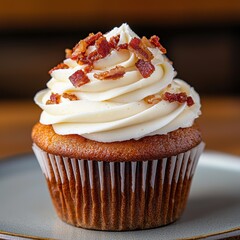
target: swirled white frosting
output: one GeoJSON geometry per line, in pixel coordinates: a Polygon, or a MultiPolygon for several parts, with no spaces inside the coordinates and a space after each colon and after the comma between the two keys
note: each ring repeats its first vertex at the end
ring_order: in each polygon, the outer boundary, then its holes
{"type": "MultiPolygon", "coordinates": [[[[106,57],[95,62],[93,70],[87,74],[90,82],[80,87],[74,87],[68,78],[79,69],[83,69],[86,65],[80,65],[75,61],[67,59],[63,62],[70,67],[67,69],[57,69],[51,73],[52,78],[47,84],[48,89],[38,92],[35,97],[35,101],[43,110],[41,115],[40,122],[47,125],[52,124],[54,131],[59,135],[77,134],[89,139],[101,142],[108,142],[121,141],[159,134],[165,134],[179,128],[190,127],[194,121],[200,114],[200,102],[199,95],[185,82],[179,79],[174,79],[175,74],[172,66],[167,59],[158,48],[148,48],[155,55],[151,62],[155,67],[154,72],[147,78],[143,78],[135,65],[137,58],[134,53],[127,50],[118,51],[114,50],[106,57]],[[174,93],[184,92],[193,99],[195,104],[190,107],[185,103],[172,102],[172,103],[163,100],[156,104],[150,104],[143,100],[150,95],[167,92],[166,91],[174,93]],[[122,78],[115,80],[99,80],[94,77],[94,73],[102,72],[113,68],[118,65],[125,67],[126,72],[122,78]],[[52,93],[64,94],[65,92],[74,94],[80,99],[74,102],[62,97],[59,104],[45,104],[52,93]]],[[[113,36],[120,34],[120,39],[119,44],[125,43],[129,43],[133,37],[138,37],[130,28],[127,24],[123,24],[120,28],[116,28],[104,35],[108,40],[113,36]]],[[[92,46],[88,48],[89,53],[95,49],[92,46]]]]}

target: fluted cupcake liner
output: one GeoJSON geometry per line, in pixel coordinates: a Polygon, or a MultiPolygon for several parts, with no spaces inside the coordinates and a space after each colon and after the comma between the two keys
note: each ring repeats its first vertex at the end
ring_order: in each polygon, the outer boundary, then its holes
{"type": "Polygon", "coordinates": [[[116,230],[114,231],[152,228],[168,224],[179,218],[185,207],[187,200],[193,175],[200,155],[205,147],[203,142],[197,146],[190,150],[172,157],[148,161],[126,162],[112,162],[85,160],[52,155],[42,150],[35,144],[33,144],[33,149],[47,181],[50,194],[58,216],[64,221],[75,226],[92,229],[107,230],[116,230]]]}

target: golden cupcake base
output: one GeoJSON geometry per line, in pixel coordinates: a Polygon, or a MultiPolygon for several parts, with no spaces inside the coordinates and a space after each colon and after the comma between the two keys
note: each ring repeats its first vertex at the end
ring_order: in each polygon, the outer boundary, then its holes
{"type": "Polygon", "coordinates": [[[50,194],[58,216],[64,221],[75,226],[90,229],[120,231],[125,230],[144,229],[162,226],[173,222],[179,218],[185,208],[190,189],[191,183],[199,157],[202,152],[205,144],[202,142],[190,150],[172,157],[149,161],[123,162],[113,162],[86,160],[57,156],[46,152],[42,150],[35,144],[33,144],[33,149],[47,181],[50,194]]]}

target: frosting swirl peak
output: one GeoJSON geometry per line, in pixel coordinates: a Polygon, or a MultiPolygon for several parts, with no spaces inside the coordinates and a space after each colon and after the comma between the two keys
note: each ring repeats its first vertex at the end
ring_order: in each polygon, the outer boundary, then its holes
{"type": "Polygon", "coordinates": [[[36,94],[35,101],[43,110],[40,120],[42,124],[52,124],[55,132],[62,135],[71,134],[77,134],[89,139],[104,142],[124,141],[131,139],[136,139],[157,134],[165,134],[179,128],[190,127],[200,114],[200,100],[198,94],[186,83],[179,79],[174,79],[175,73],[171,64],[164,54],[165,50],[158,41],[156,35],[149,40],[145,38],[140,39],[130,28],[126,23],[120,27],[116,28],[104,35],[100,33],[91,35],[77,44],[73,50],[67,53],[71,55],[63,61],[62,65],[51,70],[51,78],[47,85],[48,89],[43,90],[36,94]]]}

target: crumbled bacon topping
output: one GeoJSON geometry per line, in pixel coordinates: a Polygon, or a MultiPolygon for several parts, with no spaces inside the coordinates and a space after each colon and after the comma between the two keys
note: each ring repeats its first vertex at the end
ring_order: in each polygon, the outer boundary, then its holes
{"type": "Polygon", "coordinates": [[[91,72],[93,68],[93,65],[89,64],[91,65],[87,65],[84,69],[84,72],[87,73],[91,72]]]}
{"type": "Polygon", "coordinates": [[[100,59],[105,57],[110,53],[112,49],[116,48],[119,41],[120,36],[119,35],[115,36],[112,37],[108,43],[107,39],[100,32],[96,34],[91,34],[86,38],[85,39],[80,41],[73,49],[71,56],[72,59],[77,61],[79,65],[88,64],[93,65],[94,62],[100,59]],[[96,48],[97,49],[91,52],[87,55],[86,52],[88,47],[95,44],[96,48]]]}
{"type": "Polygon", "coordinates": [[[70,101],[74,101],[78,100],[77,96],[75,94],[67,93],[63,93],[62,97],[69,99],[70,101]]]}
{"type": "MultiPolygon", "coordinates": [[[[155,68],[151,61],[154,57],[152,53],[148,48],[158,48],[164,53],[166,53],[166,49],[161,45],[159,41],[159,37],[155,35],[148,39],[145,37],[140,38],[136,37],[132,38],[130,42],[128,43],[119,44],[120,39],[120,35],[112,36],[109,41],[106,38],[101,32],[95,34],[91,33],[84,39],[79,41],[72,50],[68,49],[65,50],[66,54],[66,58],[70,58],[77,61],[78,65],[87,65],[84,69],[77,71],[68,78],[75,87],[79,87],[89,82],[90,81],[86,74],[92,71],[94,62],[103,58],[110,54],[112,50],[120,51],[126,49],[133,53],[137,56],[138,60],[135,64],[137,68],[141,74],[144,78],[148,78],[153,72],[155,68]],[[87,47],[95,45],[96,49],[88,53],[87,47]]],[[[102,80],[111,79],[118,79],[122,77],[125,73],[125,68],[118,66],[117,67],[99,74],[95,73],[94,76],[98,79],[102,80]]],[[[67,64],[62,63],[50,70],[49,73],[57,69],[64,68],[68,68],[67,64]]],[[[188,99],[188,104],[191,105],[192,104],[191,99],[188,99]]]]}
{"type": "Polygon", "coordinates": [[[101,59],[101,57],[98,52],[99,51],[95,50],[89,54],[86,59],[87,59],[87,63],[93,64],[94,62],[100,59],[101,59]]]}
{"type": "Polygon", "coordinates": [[[72,50],[70,49],[65,49],[65,57],[67,58],[71,58],[72,54],[72,50]]]}
{"type": "Polygon", "coordinates": [[[150,43],[151,43],[156,47],[158,47],[160,51],[164,54],[166,54],[167,51],[166,50],[161,44],[159,41],[161,39],[157,36],[155,35],[150,38],[150,43]]]}
{"type": "Polygon", "coordinates": [[[77,71],[70,76],[69,79],[73,85],[75,87],[79,87],[89,82],[90,82],[90,81],[85,72],[81,70],[79,70],[77,71]]]}
{"type": "Polygon", "coordinates": [[[125,68],[122,66],[116,66],[116,67],[108,71],[103,72],[99,73],[95,73],[94,76],[96,78],[100,80],[115,80],[123,77],[125,73],[125,68]]]}
{"type": "Polygon", "coordinates": [[[68,69],[69,68],[68,65],[64,64],[65,63],[61,63],[51,69],[50,71],[49,69],[49,74],[50,74],[54,71],[58,69],[68,69]]]}
{"type": "Polygon", "coordinates": [[[119,44],[116,48],[117,52],[118,51],[122,49],[128,49],[128,43],[123,43],[125,44],[119,44]]]}
{"type": "Polygon", "coordinates": [[[160,95],[158,94],[154,94],[156,95],[151,95],[144,98],[144,101],[148,103],[149,104],[155,104],[159,103],[162,99],[160,95]]]}
{"type": "Polygon", "coordinates": [[[170,102],[174,102],[176,101],[180,103],[183,103],[187,101],[187,94],[185,92],[179,93],[175,93],[165,92],[163,96],[163,99],[170,102]]]}
{"type": "Polygon", "coordinates": [[[110,53],[111,49],[111,46],[105,37],[101,36],[103,37],[100,37],[96,42],[96,46],[98,54],[102,57],[101,58],[107,57],[106,56],[110,53]]]}
{"type": "Polygon", "coordinates": [[[143,44],[147,47],[151,47],[149,48],[155,47],[151,44],[150,40],[148,40],[144,35],[141,40],[143,44]]]}
{"type": "Polygon", "coordinates": [[[145,61],[141,59],[140,59],[135,63],[137,64],[135,64],[137,68],[141,74],[144,78],[147,78],[154,72],[155,68],[153,64],[149,61],[145,61]]]}
{"type": "Polygon", "coordinates": [[[184,92],[178,93],[173,93],[165,92],[162,97],[163,99],[163,100],[171,102],[169,103],[173,102],[176,102],[183,103],[187,102],[187,104],[189,107],[193,105],[194,103],[194,102],[191,96],[186,96],[188,95],[184,92]]]}
{"type": "Polygon", "coordinates": [[[89,34],[89,36],[82,40],[77,43],[73,50],[71,54],[71,58],[74,60],[81,60],[79,61],[85,63],[84,61],[85,55],[86,49],[87,51],[88,46],[94,45],[97,40],[103,35],[101,34],[103,33],[99,32],[96,34],[92,34],[94,33],[89,34]]]}
{"type": "Polygon", "coordinates": [[[81,56],[83,56],[87,48],[87,43],[83,40],[81,40],[73,49],[73,51],[71,55],[71,59],[75,60],[79,58],[81,56]]]}
{"type": "Polygon", "coordinates": [[[84,40],[88,46],[94,45],[97,40],[103,35],[101,32],[96,33],[98,34],[90,33],[89,36],[84,39],[84,40]]]}
{"type": "Polygon", "coordinates": [[[187,99],[187,103],[188,107],[192,107],[190,106],[194,105],[194,101],[191,96],[188,96],[187,99]]]}
{"type": "Polygon", "coordinates": [[[147,61],[151,61],[153,59],[153,55],[150,50],[149,51],[147,47],[141,40],[141,39],[134,37],[129,43],[128,48],[131,52],[135,53],[138,58],[147,61]]]}
{"type": "Polygon", "coordinates": [[[116,49],[116,48],[118,44],[120,39],[120,35],[116,35],[118,36],[114,36],[110,38],[109,43],[112,48],[116,49]]]}
{"type": "Polygon", "coordinates": [[[52,93],[49,100],[48,99],[46,103],[47,105],[52,104],[59,104],[60,103],[61,95],[60,95],[56,93],[57,94],[53,93],[52,93]]]}
{"type": "Polygon", "coordinates": [[[88,61],[86,56],[84,55],[80,56],[82,57],[78,56],[77,64],[78,63],[80,65],[89,64],[89,61],[88,61]]]}
{"type": "Polygon", "coordinates": [[[81,53],[85,53],[88,45],[87,44],[84,40],[81,40],[79,43],[79,44],[78,48],[81,53]]]}
{"type": "Polygon", "coordinates": [[[149,104],[156,104],[163,100],[170,102],[170,103],[173,102],[185,103],[186,102],[188,107],[191,107],[194,103],[194,102],[191,96],[186,96],[188,95],[184,92],[178,93],[174,93],[166,92],[162,94],[156,94],[148,96],[144,98],[144,101],[149,104]]]}

